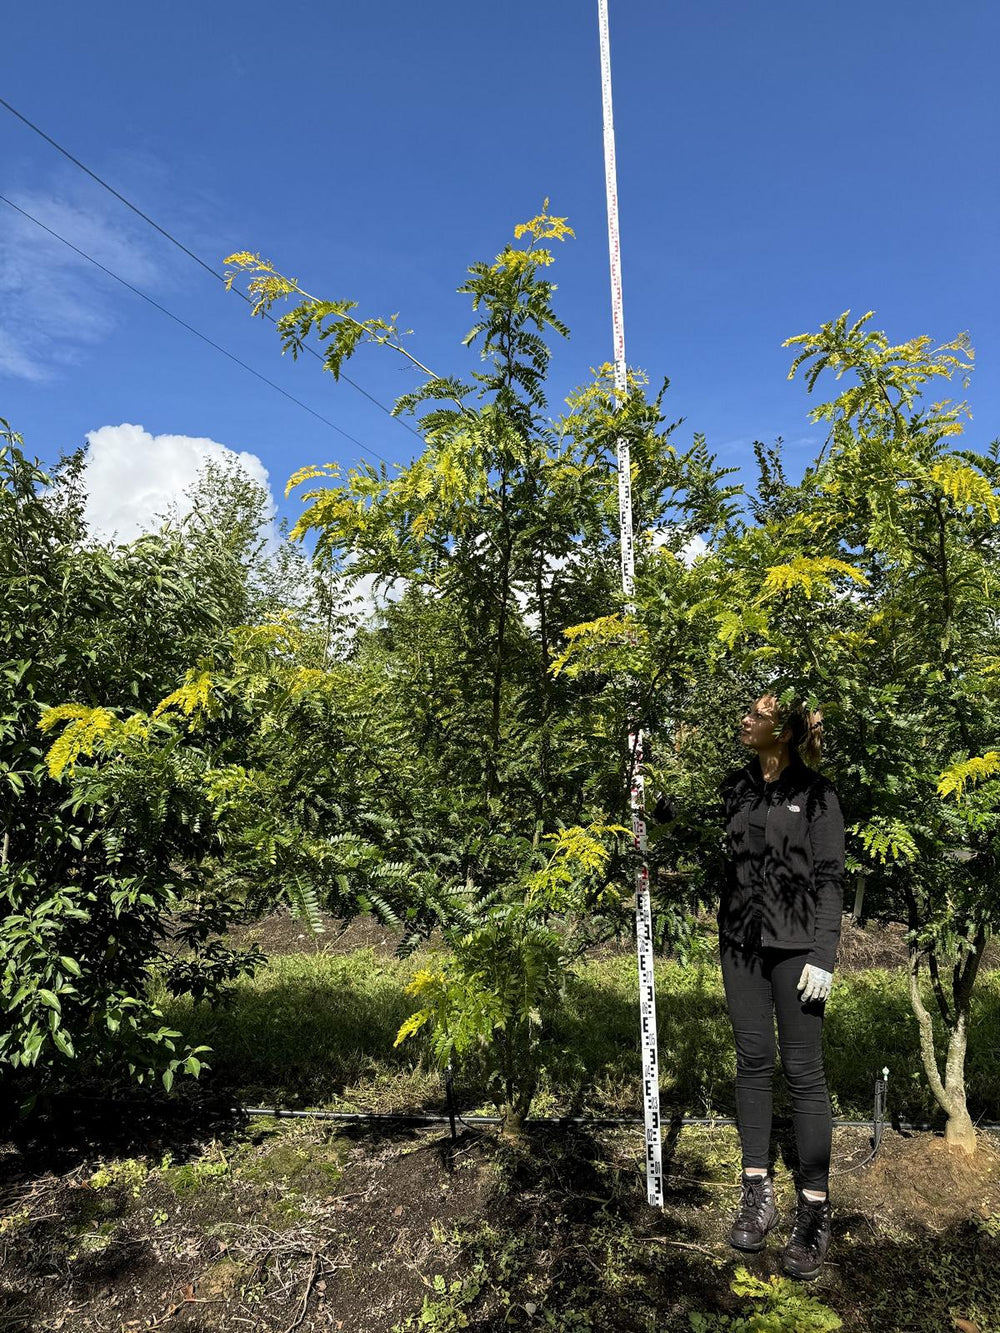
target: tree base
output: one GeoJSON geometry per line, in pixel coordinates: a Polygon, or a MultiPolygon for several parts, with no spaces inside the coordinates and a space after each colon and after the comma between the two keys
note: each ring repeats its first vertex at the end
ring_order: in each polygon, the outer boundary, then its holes
{"type": "Polygon", "coordinates": [[[978,1142],[975,1127],[967,1113],[964,1117],[950,1117],[946,1123],[944,1138],[946,1144],[950,1149],[962,1151],[970,1157],[976,1155],[978,1148],[978,1142]]]}

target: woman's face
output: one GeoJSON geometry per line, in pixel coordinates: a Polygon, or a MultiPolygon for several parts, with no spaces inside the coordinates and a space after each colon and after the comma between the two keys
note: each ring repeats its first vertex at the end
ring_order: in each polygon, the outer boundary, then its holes
{"type": "Polygon", "coordinates": [[[756,751],[772,748],[778,743],[779,737],[776,733],[777,725],[777,701],[773,695],[766,695],[759,698],[742,720],[740,730],[740,739],[743,744],[756,751]]]}

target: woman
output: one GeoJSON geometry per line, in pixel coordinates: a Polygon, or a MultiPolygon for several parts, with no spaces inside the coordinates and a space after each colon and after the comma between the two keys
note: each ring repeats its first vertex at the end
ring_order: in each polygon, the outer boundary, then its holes
{"type": "Polygon", "coordinates": [[[805,762],[816,762],[820,752],[821,714],[808,714],[799,703],[783,710],[774,694],[765,694],[742,720],[740,739],[755,754],[744,768],[730,774],[722,784],[726,832],[726,873],[719,913],[720,950],[726,998],[735,1038],[737,1061],[737,1113],[742,1146],[742,1202],[731,1232],[731,1244],[740,1250],[759,1251],[777,1219],[769,1165],[776,1022],[783,1070],[790,1092],[801,1175],[795,1224],[783,1255],[784,1271],[804,1280],[817,1277],[830,1244],[829,1172],[832,1120],[821,1046],[825,1000],[830,992],[841,923],[844,852],[843,819],[833,785],[805,762]]]}

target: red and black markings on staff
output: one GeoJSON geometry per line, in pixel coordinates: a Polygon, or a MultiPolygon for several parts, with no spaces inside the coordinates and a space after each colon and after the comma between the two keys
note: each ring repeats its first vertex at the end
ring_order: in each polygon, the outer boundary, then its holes
{"type": "MultiPolygon", "coordinates": [[[[651,912],[644,803],[643,738],[635,701],[630,706],[629,746],[632,763],[630,802],[635,861],[635,900],[646,1155],[647,1194],[650,1205],[663,1206],[663,1189],[657,1036],[651,912]]],[[[614,351],[615,394],[618,406],[627,398],[627,384],[610,55],[608,0],[598,0],[603,108],[604,144],[614,351]]],[[[631,610],[634,587],[634,548],[629,440],[621,436],[617,441],[617,452],[622,584],[627,610],[631,610]]]]}

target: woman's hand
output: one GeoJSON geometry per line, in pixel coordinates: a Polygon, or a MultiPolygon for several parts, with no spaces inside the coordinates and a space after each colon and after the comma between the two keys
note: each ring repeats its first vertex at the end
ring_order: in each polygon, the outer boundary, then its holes
{"type": "Polygon", "coordinates": [[[803,1003],[815,1001],[825,1001],[831,993],[833,974],[813,964],[806,964],[803,969],[796,988],[801,992],[801,999],[803,1003]]]}

